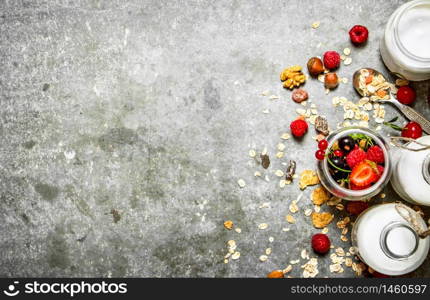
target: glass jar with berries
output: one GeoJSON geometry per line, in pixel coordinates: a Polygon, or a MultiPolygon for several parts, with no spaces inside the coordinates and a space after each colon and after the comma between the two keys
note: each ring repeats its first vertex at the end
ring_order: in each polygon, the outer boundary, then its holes
{"type": "Polygon", "coordinates": [[[364,201],[369,199],[382,191],[383,187],[389,182],[391,174],[391,165],[388,142],[381,135],[369,129],[361,127],[345,127],[334,132],[329,135],[326,140],[320,142],[315,156],[318,161],[318,166],[317,171],[322,184],[332,194],[343,199],[355,201],[363,200],[364,201]]]}

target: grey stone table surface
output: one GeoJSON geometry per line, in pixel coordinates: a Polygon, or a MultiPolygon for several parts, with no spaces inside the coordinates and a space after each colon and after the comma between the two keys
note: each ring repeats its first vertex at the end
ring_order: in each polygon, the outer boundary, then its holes
{"type": "MultiPolygon", "coordinates": [[[[297,182],[280,190],[274,171],[289,159],[297,160],[298,170],[315,169],[313,127],[302,142],[287,140],[284,159],[274,159],[268,171],[269,182],[253,177],[256,167],[248,155],[249,149],[268,149],[270,155],[274,155],[282,133],[288,131],[289,123],[296,118],[295,110],[300,106],[290,101],[290,92],[282,88],[278,75],[284,67],[296,64],[304,66],[309,58],[330,50],[352,49],[352,65],[340,67],[339,74],[350,79],[355,68],[369,66],[387,72],[380,59],[378,45],[387,18],[403,1],[313,1],[309,0],[269,1],[53,1],[0,1],[0,218],[0,276],[88,276],[223,277],[261,277],[271,270],[285,267],[292,260],[299,258],[302,249],[310,250],[309,238],[318,231],[302,213],[296,214],[297,224],[287,225],[288,204],[300,194],[297,182]],[[365,47],[356,48],[349,44],[348,29],[355,24],[363,24],[370,29],[370,39],[365,47]],[[226,264],[222,260],[227,251],[226,242],[232,238],[236,241],[241,257],[226,264]],[[242,229],[241,234],[223,229],[223,222],[229,219],[242,229]],[[260,262],[259,257],[268,246],[273,249],[267,262],[260,262]],[[260,95],[265,89],[281,98],[273,102],[260,95]],[[241,190],[236,183],[240,177],[248,184],[241,190]],[[257,225],[264,222],[270,224],[267,230],[258,230],[257,225]],[[258,209],[263,202],[270,202],[270,208],[258,209]],[[322,23],[318,29],[310,28],[314,21],[322,23]]],[[[328,116],[331,128],[343,119],[343,111],[332,107],[331,98],[336,95],[358,100],[350,84],[343,84],[327,96],[318,80],[309,80],[305,86],[321,114],[328,116]]],[[[416,108],[430,118],[430,108],[426,100],[430,83],[415,83],[418,93],[416,108]]],[[[329,273],[330,256],[319,257],[319,277],[355,277],[349,267],[341,274],[329,273]]],[[[339,241],[340,232],[333,221],[328,232],[334,244],[348,249],[350,243],[339,241]]],[[[409,276],[430,276],[430,263],[427,259],[423,266],[409,276]]],[[[299,204],[301,210],[311,206],[309,187],[299,204]]],[[[293,269],[290,276],[302,276],[303,259],[293,269]]],[[[398,200],[391,188],[387,187],[385,201],[398,200]]],[[[391,107],[387,107],[387,119],[398,113],[391,107]]],[[[394,134],[391,130],[383,129],[384,134],[394,134]]],[[[325,205],[322,210],[335,211],[325,205]]],[[[334,212],[343,217],[345,212],[334,212]]]]}

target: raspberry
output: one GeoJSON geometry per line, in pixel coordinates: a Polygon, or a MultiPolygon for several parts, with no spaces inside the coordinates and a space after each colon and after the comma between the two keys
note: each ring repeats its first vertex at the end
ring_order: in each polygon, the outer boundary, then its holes
{"type": "Polygon", "coordinates": [[[352,215],[358,215],[370,206],[369,205],[367,202],[359,201],[350,201],[352,202],[348,202],[346,208],[347,212],[351,214],[352,215]]]}
{"type": "Polygon", "coordinates": [[[316,252],[320,254],[324,254],[328,252],[330,249],[330,241],[327,235],[319,233],[320,234],[317,234],[313,235],[311,242],[313,250],[316,252]]]}
{"type": "Polygon", "coordinates": [[[371,146],[367,151],[367,159],[377,163],[384,163],[385,159],[384,158],[384,154],[382,149],[378,146],[371,146]]]}
{"type": "Polygon", "coordinates": [[[353,150],[346,156],[346,161],[349,167],[352,168],[354,167],[361,162],[366,159],[367,155],[361,148],[357,148],[353,150]]]}
{"type": "Polygon", "coordinates": [[[326,52],[325,52],[323,57],[324,65],[327,69],[336,69],[340,64],[340,55],[335,51],[328,51],[326,52]]]}
{"type": "Polygon", "coordinates": [[[290,128],[292,133],[295,137],[301,137],[306,133],[308,128],[308,124],[304,120],[300,119],[297,119],[290,124],[290,128]]]}
{"type": "Polygon", "coordinates": [[[398,89],[396,97],[397,97],[397,100],[403,104],[408,105],[412,104],[415,100],[416,98],[416,94],[415,90],[408,86],[403,86],[398,89]]]}
{"type": "Polygon", "coordinates": [[[365,26],[359,25],[355,25],[350,29],[349,34],[352,43],[353,43],[357,45],[365,43],[367,41],[369,33],[367,28],[365,26]]]}

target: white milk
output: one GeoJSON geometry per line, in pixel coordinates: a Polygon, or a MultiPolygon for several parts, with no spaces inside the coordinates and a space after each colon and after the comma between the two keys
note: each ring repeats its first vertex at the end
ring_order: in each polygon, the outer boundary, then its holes
{"type": "MultiPolygon", "coordinates": [[[[397,211],[395,207],[395,203],[388,203],[374,206],[362,213],[357,219],[353,227],[352,234],[352,239],[354,247],[358,250],[358,254],[362,261],[375,270],[383,274],[394,276],[406,274],[415,270],[422,264],[428,254],[430,243],[430,238],[420,239],[416,233],[409,224],[397,211]]],[[[420,216],[418,221],[422,227],[427,225],[420,216]]]]}
{"type": "MultiPolygon", "coordinates": [[[[414,204],[430,206],[430,149],[421,151],[412,151],[404,149],[397,149],[393,151],[393,172],[391,180],[391,184],[394,190],[405,200],[414,204]]],[[[430,145],[430,136],[424,136],[416,140],[420,143],[430,145]]],[[[408,144],[409,148],[416,149],[422,148],[422,146],[413,142],[408,144]]]]}
{"type": "Polygon", "coordinates": [[[430,79],[430,0],[415,0],[406,3],[401,6],[392,14],[387,22],[383,37],[380,43],[380,50],[381,56],[385,64],[390,71],[398,74],[410,80],[416,81],[430,79]]]}
{"type": "Polygon", "coordinates": [[[398,27],[399,36],[401,43],[411,54],[424,58],[430,58],[430,1],[427,3],[415,6],[405,12],[399,20],[398,27]]]}

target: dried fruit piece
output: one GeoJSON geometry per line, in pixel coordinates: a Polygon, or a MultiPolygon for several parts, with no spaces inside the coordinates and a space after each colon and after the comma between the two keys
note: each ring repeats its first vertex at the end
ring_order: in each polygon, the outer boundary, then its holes
{"type": "Polygon", "coordinates": [[[330,224],[334,217],[335,216],[330,213],[326,212],[320,213],[313,212],[311,216],[312,220],[312,222],[315,228],[323,228],[330,224]]]}
{"type": "Polygon", "coordinates": [[[293,181],[293,177],[295,173],[296,169],[296,162],[292,160],[290,160],[289,163],[287,170],[286,177],[285,177],[287,181],[293,181]]]}
{"type": "Polygon", "coordinates": [[[320,133],[324,135],[328,135],[329,133],[328,127],[328,123],[326,118],[321,116],[318,116],[315,120],[315,129],[320,133]]]}
{"type": "Polygon", "coordinates": [[[305,189],[308,186],[315,185],[319,183],[320,182],[316,172],[312,170],[305,170],[301,173],[300,178],[299,186],[301,190],[305,189]]]}
{"type": "Polygon", "coordinates": [[[281,270],[275,270],[273,271],[268,274],[267,273],[267,278],[284,278],[284,272],[281,270]]]}
{"type": "Polygon", "coordinates": [[[306,90],[302,89],[294,89],[294,91],[292,93],[292,100],[296,102],[296,103],[300,103],[307,100],[308,98],[308,94],[306,90]]]}
{"type": "Polygon", "coordinates": [[[226,229],[231,230],[233,227],[233,222],[230,220],[228,220],[224,222],[224,226],[226,229]]]}
{"type": "Polygon", "coordinates": [[[262,154],[260,155],[262,167],[265,169],[267,169],[270,165],[270,159],[268,155],[266,154],[262,154]]]}
{"type": "Polygon", "coordinates": [[[307,67],[310,75],[314,77],[315,77],[324,72],[324,68],[323,63],[320,58],[316,57],[313,57],[308,60],[307,67]]]}
{"type": "Polygon", "coordinates": [[[294,224],[295,222],[295,218],[293,216],[289,215],[286,216],[286,221],[291,224],[294,224]]]}
{"type": "Polygon", "coordinates": [[[312,191],[311,197],[313,204],[317,205],[321,205],[328,201],[330,199],[330,195],[326,189],[324,187],[320,186],[321,187],[318,187],[312,191]]]}
{"type": "Polygon", "coordinates": [[[324,80],[324,84],[326,88],[331,89],[333,89],[337,87],[338,86],[338,82],[339,80],[337,74],[333,72],[325,74],[324,80]]]}

